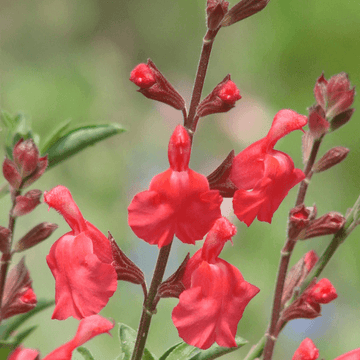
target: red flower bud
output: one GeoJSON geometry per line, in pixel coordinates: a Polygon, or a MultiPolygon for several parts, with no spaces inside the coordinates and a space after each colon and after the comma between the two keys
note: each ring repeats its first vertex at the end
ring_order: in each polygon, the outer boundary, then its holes
{"type": "Polygon", "coordinates": [[[315,360],[319,357],[319,352],[312,340],[308,338],[305,338],[301,343],[299,347],[295,352],[293,357],[292,360],[315,360]]]}
{"type": "Polygon", "coordinates": [[[346,220],[340,213],[334,212],[330,212],[317,219],[310,222],[309,226],[300,233],[298,237],[299,239],[303,240],[319,236],[334,234],[340,230],[344,225],[346,220]]]}
{"type": "Polygon", "coordinates": [[[228,11],[223,20],[221,26],[228,26],[255,14],[263,9],[267,5],[270,0],[242,0],[235,5],[228,11]]]}
{"type": "Polygon", "coordinates": [[[310,131],[311,134],[313,138],[317,139],[324,135],[328,130],[330,126],[329,122],[326,120],[324,111],[320,105],[316,105],[318,106],[312,106],[309,110],[309,118],[308,123],[310,131]]]}
{"type": "Polygon", "coordinates": [[[26,140],[20,139],[15,146],[13,150],[13,157],[14,161],[18,168],[21,176],[25,178],[32,174],[36,169],[38,164],[39,156],[39,151],[37,147],[32,139],[28,139],[26,140]]]}
{"type": "Polygon", "coordinates": [[[326,152],[326,154],[314,165],[312,170],[314,173],[318,173],[326,170],[330,168],[343,161],[347,156],[350,150],[344,147],[338,146],[333,148],[326,152]]]}
{"type": "Polygon", "coordinates": [[[329,280],[325,278],[323,278],[313,287],[312,287],[310,292],[308,294],[309,298],[313,301],[322,304],[326,304],[332,301],[337,298],[338,294],[337,296],[336,290],[329,280]]]}
{"type": "Polygon", "coordinates": [[[16,199],[16,204],[13,210],[13,216],[18,217],[29,213],[36,208],[36,206],[40,204],[40,198],[42,194],[43,193],[39,190],[30,190],[23,196],[17,196],[16,199]]]}
{"type": "Polygon", "coordinates": [[[206,10],[207,14],[207,26],[209,30],[215,30],[219,27],[222,20],[225,14],[227,13],[228,9],[229,2],[221,0],[207,0],[207,6],[206,10]]]}
{"type": "Polygon", "coordinates": [[[44,222],[39,224],[33,228],[24,236],[17,242],[13,250],[15,252],[21,252],[34,246],[48,238],[58,227],[58,225],[47,222],[44,222]]]}
{"type": "Polygon", "coordinates": [[[173,107],[178,110],[181,110],[185,108],[185,102],[181,96],[173,87],[169,82],[161,73],[152,61],[148,58],[147,64],[140,64],[133,69],[130,75],[130,80],[140,87],[138,91],[148,98],[165,103],[173,107]]]}
{"type": "Polygon", "coordinates": [[[29,311],[35,307],[37,302],[36,296],[33,291],[31,287],[32,282],[30,278],[29,272],[25,265],[24,256],[20,261],[10,272],[6,280],[4,293],[4,297],[3,304],[1,310],[1,318],[5,319],[18,314],[25,313],[29,311]]]}
{"type": "Polygon", "coordinates": [[[234,82],[230,80],[230,75],[227,75],[222,82],[219,83],[213,90],[199,105],[197,109],[197,116],[202,117],[216,113],[226,112],[235,106],[235,102],[241,98],[240,93],[234,82]]]}
{"type": "Polygon", "coordinates": [[[20,186],[22,179],[20,174],[16,167],[15,163],[7,158],[6,157],[3,163],[3,173],[4,177],[9,183],[13,188],[18,189],[20,186]]]}
{"type": "Polygon", "coordinates": [[[288,237],[291,239],[296,239],[297,236],[301,230],[305,228],[308,224],[310,220],[309,219],[311,212],[311,208],[306,208],[304,204],[300,205],[299,205],[294,208],[290,210],[289,218],[288,231],[288,237]]]}
{"type": "Polygon", "coordinates": [[[330,124],[331,128],[333,131],[337,129],[348,122],[351,118],[355,110],[354,108],[351,108],[337,115],[332,119],[330,124]]]}

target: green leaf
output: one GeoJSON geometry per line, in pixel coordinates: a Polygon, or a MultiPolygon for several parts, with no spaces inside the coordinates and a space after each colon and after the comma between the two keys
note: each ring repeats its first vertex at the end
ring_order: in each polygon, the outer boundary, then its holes
{"type": "Polygon", "coordinates": [[[244,339],[239,336],[236,336],[235,339],[237,346],[238,347],[233,347],[229,348],[225,347],[220,347],[219,345],[215,344],[208,349],[206,350],[195,349],[195,350],[192,354],[192,356],[188,359],[191,360],[212,360],[222,356],[229,353],[233,352],[237,350],[241,347],[248,343],[248,341],[244,339]]]}
{"type": "MultiPolygon", "coordinates": [[[[119,359],[124,360],[130,360],[132,355],[136,339],[136,335],[137,335],[135,330],[124,324],[120,323],[119,326],[119,337],[121,348],[121,353],[119,359]]],[[[145,348],[142,358],[142,360],[158,360],[156,356],[146,349],[145,348]]]]}
{"type": "Polygon", "coordinates": [[[237,347],[228,348],[226,347],[220,347],[219,345],[215,344],[206,350],[202,350],[194,347],[183,342],[175,345],[167,350],[160,358],[159,360],[180,360],[178,359],[187,360],[212,360],[237,350],[244,345],[247,344],[247,340],[244,339],[236,335],[235,339],[237,347]]]}
{"type": "Polygon", "coordinates": [[[78,347],[77,350],[84,358],[86,360],[94,360],[94,358],[91,353],[87,348],[83,347],[78,347]]]}
{"type": "Polygon", "coordinates": [[[73,155],[86,148],[87,147],[107,138],[125,131],[119,124],[110,124],[106,125],[97,125],[80,127],[69,132],[56,141],[47,151],[49,164],[48,169],[73,155]]]}
{"type": "Polygon", "coordinates": [[[46,153],[49,148],[58,140],[64,135],[64,133],[68,128],[71,122],[71,119],[68,119],[63,122],[51,132],[43,143],[40,149],[40,153],[42,154],[46,153]]]}
{"type": "Polygon", "coordinates": [[[4,340],[8,339],[11,334],[27,320],[39,312],[44,310],[49,307],[53,305],[55,302],[54,300],[46,300],[40,299],[42,300],[39,300],[36,307],[32,310],[27,313],[24,314],[16,317],[12,320],[6,323],[4,326],[5,329],[2,332],[0,338],[4,340]]]}
{"type": "Polygon", "coordinates": [[[159,360],[163,360],[167,359],[167,356],[177,347],[182,344],[183,344],[183,342],[179,342],[181,343],[178,343],[172,346],[168,349],[165,352],[159,359],[159,360]]]}

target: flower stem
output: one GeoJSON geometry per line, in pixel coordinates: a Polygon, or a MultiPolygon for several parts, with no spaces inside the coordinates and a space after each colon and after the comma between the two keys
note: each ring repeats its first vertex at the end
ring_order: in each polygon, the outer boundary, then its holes
{"type": "Polygon", "coordinates": [[[150,326],[151,322],[152,316],[155,312],[157,303],[156,298],[157,290],[160,285],[162,281],[167,263],[171,248],[172,243],[168,244],[160,249],[156,265],[151,283],[148,294],[144,302],[143,309],[138,331],[135,345],[131,360],[141,360],[144,350],[150,326]]]}
{"type": "Polygon", "coordinates": [[[203,44],[200,57],[196,76],[193,89],[191,101],[189,109],[189,115],[185,121],[184,126],[193,132],[195,132],[197,124],[198,118],[196,115],[196,110],[201,98],[202,91],[206,74],[211,52],[213,43],[216,35],[220,28],[213,30],[208,30],[203,40],[203,44]]]}
{"type": "MultiPolygon", "coordinates": [[[[278,271],[275,289],[272,312],[270,324],[267,335],[267,339],[264,350],[264,360],[271,360],[275,344],[278,334],[277,329],[279,329],[277,325],[279,320],[281,309],[281,301],[286,277],[291,256],[296,243],[296,240],[287,237],[285,244],[281,252],[281,256],[278,271]]],[[[319,139],[314,140],[309,158],[304,169],[305,179],[301,182],[296,201],[295,206],[299,205],[304,203],[305,197],[312,174],[312,168],[315,162],[318,151],[323,137],[319,139]]]]}
{"type": "Polygon", "coordinates": [[[8,228],[10,231],[10,238],[6,250],[2,255],[0,263],[1,264],[0,269],[0,324],[2,321],[2,313],[1,313],[3,297],[5,288],[6,278],[8,270],[9,265],[11,261],[12,255],[11,251],[14,234],[15,225],[16,219],[13,215],[13,210],[16,204],[16,197],[20,195],[21,191],[19,190],[11,191],[12,201],[12,207],[9,213],[9,219],[8,228]]]}

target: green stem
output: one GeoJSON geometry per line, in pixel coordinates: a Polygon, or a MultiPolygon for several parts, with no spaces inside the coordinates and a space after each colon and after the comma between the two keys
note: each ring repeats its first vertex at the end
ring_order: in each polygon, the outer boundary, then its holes
{"type": "Polygon", "coordinates": [[[253,360],[259,358],[262,354],[265,345],[266,339],[266,338],[267,337],[263,336],[256,345],[252,347],[250,351],[244,359],[245,360],[253,360]]]}
{"type": "Polygon", "coordinates": [[[141,360],[144,351],[147,338],[151,322],[152,316],[155,312],[157,303],[156,298],[157,291],[162,281],[167,263],[171,248],[172,243],[168,244],[160,249],[156,265],[151,283],[148,294],[144,302],[143,309],[136,340],[131,360],[141,360]]]}

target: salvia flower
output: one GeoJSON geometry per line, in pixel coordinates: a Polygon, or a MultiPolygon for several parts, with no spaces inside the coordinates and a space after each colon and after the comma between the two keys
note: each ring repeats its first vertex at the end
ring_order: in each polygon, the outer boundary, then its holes
{"type": "Polygon", "coordinates": [[[230,79],[230,75],[227,75],[222,82],[219,83],[213,90],[199,105],[197,109],[197,116],[202,117],[212,114],[216,113],[227,112],[235,106],[235,102],[241,98],[239,90],[234,82],[230,79]]]}
{"type": "Polygon", "coordinates": [[[307,338],[303,340],[298,348],[295,352],[293,357],[292,360],[316,360],[319,356],[319,351],[316,347],[312,340],[308,338],[307,338]]]}
{"type": "Polygon", "coordinates": [[[84,219],[79,209],[73,199],[69,190],[63,186],[58,186],[44,193],[45,202],[61,214],[72,230],[58,239],[51,248],[46,260],[55,279],[55,307],[52,318],[62,320],[72,316],[79,319],[96,314],[106,305],[109,299],[115,292],[117,285],[117,277],[115,269],[111,264],[113,260],[109,240],[93,225],[84,219]]]}
{"type": "MultiPolygon", "coordinates": [[[[108,332],[114,327],[114,323],[98,315],[92,315],[80,321],[75,337],[71,340],[53,351],[42,359],[45,360],[71,360],[73,351],[78,347],[82,345],[96,336],[105,333],[111,334],[108,332]]],[[[39,359],[39,351],[31,349],[26,349],[19,347],[12,352],[7,360],[35,360],[39,359]]]]}
{"type": "Polygon", "coordinates": [[[236,347],[235,336],[238,324],[248,303],[260,291],[257,287],[245,281],[239,270],[232,265],[218,257],[224,245],[236,232],[236,228],[225,218],[219,218],[207,235],[204,246],[194,254],[187,263],[183,281],[186,290],[180,294],[179,303],[172,312],[172,319],[182,339],[187,343],[202,349],[208,349],[215,341],[219,346],[228,347],[236,347]]]}
{"type": "Polygon", "coordinates": [[[289,190],[305,178],[304,173],[299,169],[294,168],[294,163],[290,156],[280,151],[274,150],[274,146],[278,140],[291,132],[302,128],[307,122],[307,118],[291,110],[285,109],[278,112],[275,116],[271,127],[266,137],[254,143],[245,149],[234,158],[230,178],[239,190],[235,192],[233,200],[234,212],[238,218],[249,226],[256,217],[261,221],[265,221],[271,223],[272,217],[287,194],[289,190]]]}
{"type": "Polygon", "coordinates": [[[174,88],[150,59],[148,59],[147,64],[142,63],[136,66],[131,72],[130,76],[130,80],[138,86],[140,87],[139,92],[143,94],[147,98],[165,103],[173,107],[178,110],[183,110],[185,107],[185,101],[181,96],[174,88]]]}
{"type": "Polygon", "coordinates": [[[191,140],[184,127],[178,125],[171,136],[168,149],[170,168],[164,172],[154,177],[150,183],[149,190],[138,193],[133,199],[128,208],[128,223],[136,235],[150,244],[157,244],[159,248],[170,243],[175,235],[184,243],[194,244],[196,240],[202,239],[211,228],[216,219],[221,217],[220,205],[222,200],[218,190],[210,190],[206,177],[188,168],[191,149],[191,140]]]}

